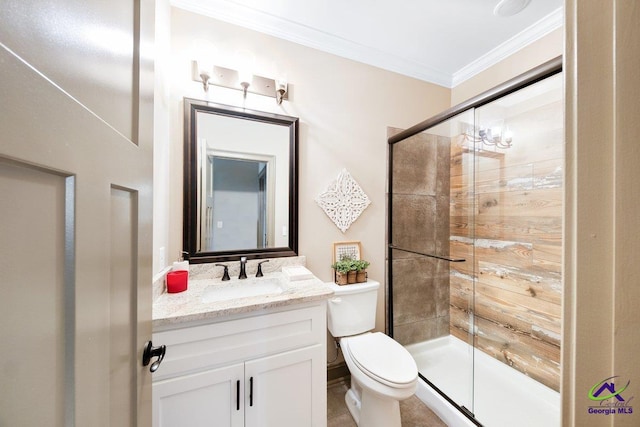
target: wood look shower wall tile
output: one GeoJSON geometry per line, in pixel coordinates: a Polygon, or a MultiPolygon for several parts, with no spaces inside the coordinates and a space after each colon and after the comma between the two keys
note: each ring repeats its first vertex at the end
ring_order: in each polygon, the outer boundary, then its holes
{"type": "Polygon", "coordinates": [[[450,229],[450,256],[466,258],[475,262],[451,264],[450,291],[450,334],[468,342],[471,335],[477,348],[555,390],[559,390],[561,305],[563,283],[561,271],[563,196],[563,143],[562,102],[524,110],[521,114],[508,118],[511,129],[518,130],[511,149],[477,152],[475,163],[470,155],[454,143],[451,148],[450,229]]]}

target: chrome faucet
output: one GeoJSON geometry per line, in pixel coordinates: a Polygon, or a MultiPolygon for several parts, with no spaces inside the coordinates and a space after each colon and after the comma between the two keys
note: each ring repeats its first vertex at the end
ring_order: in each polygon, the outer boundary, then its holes
{"type": "Polygon", "coordinates": [[[247,258],[245,257],[241,257],[240,260],[240,273],[238,279],[245,279],[247,278],[246,271],[246,266],[247,258]]]}

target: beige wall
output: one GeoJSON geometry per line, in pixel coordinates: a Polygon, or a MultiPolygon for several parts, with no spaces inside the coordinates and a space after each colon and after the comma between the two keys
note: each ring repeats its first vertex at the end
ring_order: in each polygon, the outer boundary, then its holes
{"type": "MultiPolygon", "coordinates": [[[[154,102],[154,109],[153,190],[153,261],[152,271],[154,276],[153,281],[164,284],[163,271],[167,264],[167,251],[170,235],[169,219],[170,203],[169,199],[170,159],[169,93],[171,80],[169,73],[171,61],[169,56],[170,36],[171,10],[168,0],[156,0],[155,45],[154,102]]],[[[176,259],[178,254],[174,252],[169,260],[176,259]]]]}
{"type": "Polygon", "coordinates": [[[554,31],[510,56],[504,60],[485,70],[458,85],[451,90],[451,106],[454,106],[498,85],[531,69],[549,60],[562,55],[564,44],[563,40],[564,36],[563,28],[554,31]]]}
{"type": "MultiPolygon", "coordinates": [[[[212,87],[205,98],[201,83],[191,81],[192,46],[196,39],[204,40],[217,48],[216,64],[229,66],[237,49],[249,49],[255,56],[255,74],[271,77],[285,75],[290,83],[290,100],[277,107],[275,99],[249,94],[245,106],[249,108],[300,117],[299,254],[307,256],[307,265],[322,281],[332,280],[331,265],[332,242],[357,239],[362,242],[363,256],[372,262],[368,276],[383,283],[385,279],[385,236],[386,126],[406,128],[449,107],[450,97],[449,89],[376,68],[174,8],[171,19],[171,47],[170,62],[173,66],[169,101],[170,119],[169,177],[168,262],[174,261],[182,245],[182,98],[189,97],[242,106],[242,92],[212,87]],[[334,179],[343,168],[347,169],[371,199],[371,204],[344,235],[329,219],[313,200],[334,179]]],[[[378,303],[377,329],[384,330],[384,293],[381,287],[378,303]]]]}

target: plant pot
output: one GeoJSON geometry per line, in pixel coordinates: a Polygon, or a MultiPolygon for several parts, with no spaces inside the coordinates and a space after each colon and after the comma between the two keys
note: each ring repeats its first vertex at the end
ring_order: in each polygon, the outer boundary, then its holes
{"type": "Polygon", "coordinates": [[[349,271],[347,275],[347,282],[348,284],[352,284],[356,283],[357,276],[357,272],[355,271],[349,271]]]}
{"type": "Polygon", "coordinates": [[[367,271],[365,270],[361,270],[363,271],[358,271],[356,277],[356,283],[362,283],[367,281],[367,271]]]}
{"type": "Polygon", "coordinates": [[[335,283],[339,285],[347,285],[348,279],[348,277],[346,273],[335,272],[335,283]]]}

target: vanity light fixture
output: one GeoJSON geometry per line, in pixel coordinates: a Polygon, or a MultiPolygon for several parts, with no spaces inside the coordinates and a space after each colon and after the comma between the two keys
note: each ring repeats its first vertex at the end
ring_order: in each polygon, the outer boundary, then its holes
{"type": "Polygon", "coordinates": [[[253,93],[274,98],[279,106],[283,100],[288,100],[288,82],[283,79],[273,79],[252,74],[250,71],[240,71],[214,65],[209,66],[209,68],[200,61],[193,60],[192,63],[192,80],[202,82],[204,91],[208,92],[209,85],[213,85],[242,91],[245,99],[248,93],[253,93]]]}
{"type": "Polygon", "coordinates": [[[494,146],[498,148],[509,148],[512,146],[513,134],[510,130],[502,131],[501,127],[493,127],[495,128],[483,129],[479,129],[479,135],[481,139],[482,143],[488,146],[494,146]]]}
{"type": "Polygon", "coordinates": [[[475,143],[481,142],[482,144],[490,147],[494,147],[502,149],[506,149],[512,147],[513,137],[513,132],[508,127],[503,131],[501,127],[497,126],[490,128],[481,128],[477,129],[477,133],[471,125],[467,130],[463,132],[464,138],[466,140],[475,143]]]}
{"type": "Polygon", "coordinates": [[[283,79],[280,79],[275,81],[275,85],[276,99],[277,104],[279,105],[283,102],[282,101],[287,93],[288,89],[288,85],[287,81],[283,79]]]}
{"type": "Polygon", "coordinates": [[[197,73],[201,80],[203,85],[203,91],[208,92],[209,85],[209,81],[211,77],[211,74],[213,70],[213,65],[204,61],[200,60],[195,62],[194,60],[197,71],[197,73]]]}
{"type": "Polygon", "coordinates": [[[248,88],[250,87],[253,79],[253,74],[249,71],[245,69],[243,70],[239,70],[238,73],[238,82],[243,91],[243,98],[246,99],[247,95],[248,88]]]}

